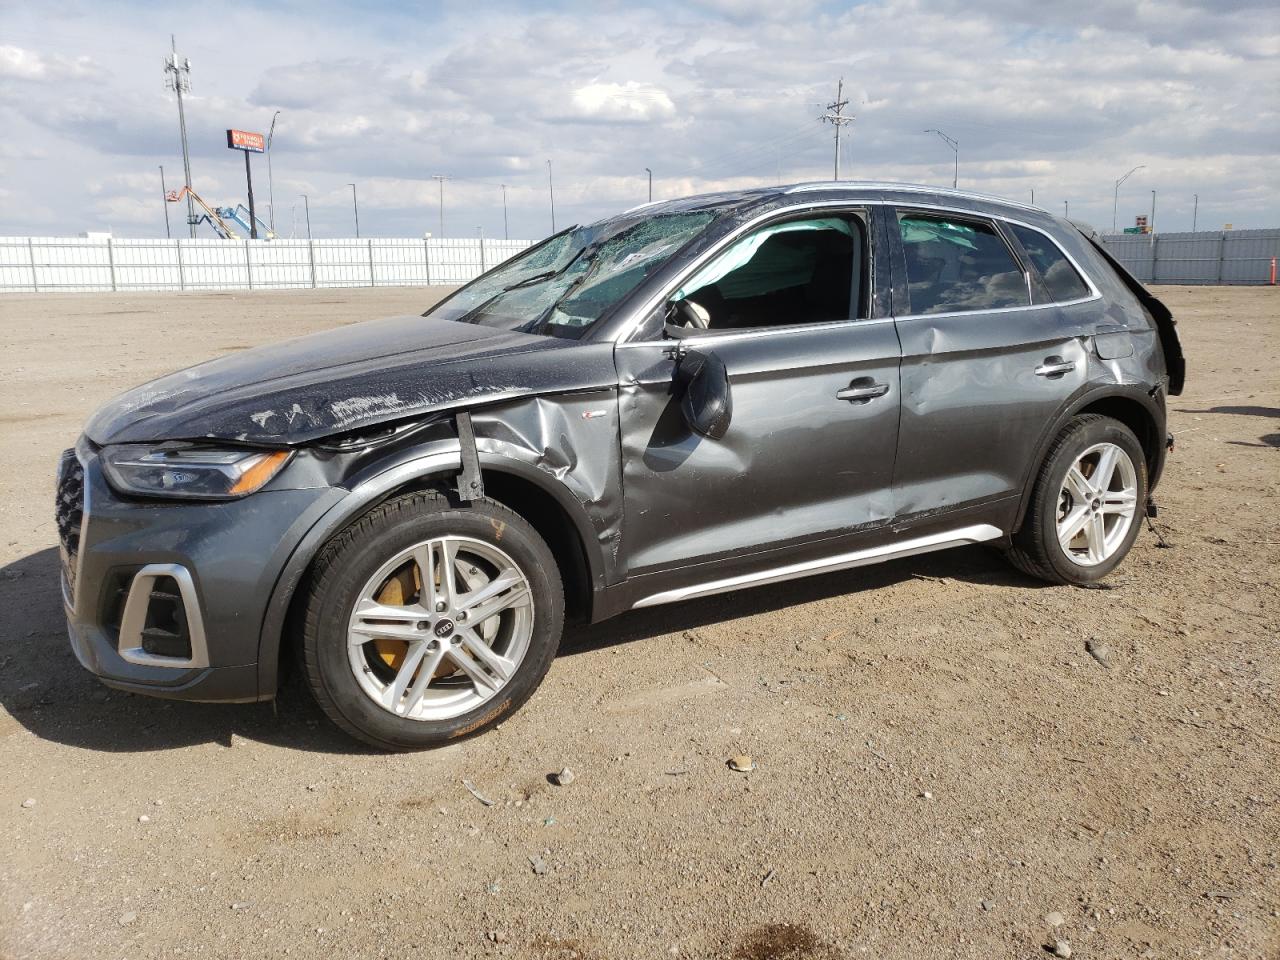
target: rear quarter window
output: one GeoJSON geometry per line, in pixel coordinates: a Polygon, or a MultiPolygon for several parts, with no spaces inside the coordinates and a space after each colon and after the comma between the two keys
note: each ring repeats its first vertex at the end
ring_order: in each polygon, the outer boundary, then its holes
{"type": "Polygon", "coordinates": [[[1009,224],[1009,228],[1022,246],[1043,280],[1051,301],[1062,302],[1084,298],[1090,295],[1089,287],[1064,254],[1050,238],[1036,230],[1021,226],[1009,224]]]}

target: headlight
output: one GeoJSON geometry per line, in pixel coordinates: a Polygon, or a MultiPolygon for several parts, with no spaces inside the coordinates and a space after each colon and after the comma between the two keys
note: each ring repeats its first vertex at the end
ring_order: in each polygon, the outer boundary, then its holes
{"type": "Polygon", "coordinates": [[[159,445],[119,445],[104,447],[100,458],[108,480],[119,492],[143,496],[202,499],[232,499],[248,495],[260,489],[280,471],[292,455],[290,451],[261,451],[242,449],[223,449],[178,443],[159,445]]]}

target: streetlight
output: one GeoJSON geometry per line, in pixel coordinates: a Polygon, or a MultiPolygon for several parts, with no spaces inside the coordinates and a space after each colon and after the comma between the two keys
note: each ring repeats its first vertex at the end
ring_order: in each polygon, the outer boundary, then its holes
{"type": "Polygon", "coordinates": [[[307,235],[308,241],[312,239],[311,227],[309,213],[309,200],[307,194],[301,194],[304,201],[304,207],[307,230],[307,235]]]}
{"type": "Polygon", "coordinates": [[[275,233],[273,187],[271,146],[276,120],[282,111],[276,110],[273,116],[270,126],[266,144],[266,150],[268,166],[269,186],[270,226],[272,234],[275,233]]]}
{"type": "Polygon", "coordinates": [[[166,238],[171,239],[170,221],[169,216],[167,203],[168,203],[163,164],[159,166],[160,175],[162,190],[162,203],[164,207],[165,220],[166,224],[166,238]]]}
{"type": "Polygon", "coordinates": [[[931,128],[923,131],[927,133],[935,133],[947,143],[953,150],[955,154],[955,168],[953,178],[953,188],[958,188],[958,141],[952,138],[936,128],[931,128]]]}
{"type": "Polygon", "coordinates": [[[1113,234],[1117,232],[1117,223],[1118,193],[1120,186],[1135,172],[1140,169],[1144,169],[1146,165],[1137,165],[1131,169],[1121,177],[1115,181],[1115,189],[1113,197],[1113,226],[1112,230],[1113,234]]]}
{"type": "Polygon", "coordinates": [[[443,175],[432,175],[432,179],[438,180],[439,190],[439,236],[443,239],[445,235],[444,228],[444,204],[443,185],[447,177],[443,175]]]}
{"type": "Polygon", "coordinates": [[[1196,227],[1198,211],[1198,194],[1193,194],[1194,203],[1193,208],[1193,225],[1192,232],[1196,232],[1196,227]]]}
{"type": "Polygon", "coordinates": [[[347,185],[350,186],[352,190],[353,204],[353,209],[355,221],[355,233],[357,240],[360,236],[359,222],[358,215],[358,207],[356,186],[353,182],[347,185]]]}
{"type": "Polygon", "coordinates": [[[1030,202],[1033,207],[1035,203],[1035,193],[1034,188],[1030,188],[1030,202]]]}
{"type": "Polygon", "coordinates": [[[649,168],[644,168],[648,176],[648,202],[652,203],[653,197],[652,183],[653,179],[652,170],[649,168]]]}
{"type": "Polygon", "coordinates": [[[507,197],[507,185],[501,184],[502,197],[503,201],[504,238],[504,240],[509,240],[508,220],[507,197]]]}
{"type": "Polygon", "coordinates": [[[1151,245],[1154,246],[1155,236],[1155,217],[1156,195],[1156,189],[1151,190],[1152,199],[1151,204],[1151,210],[1149,222],[1149,231],[1151,238],[1151,245]]]}
{"type": "Polygon", "coordinates": [[[1064,200],[1064,218],[1069,219],[1069,201],[1064,200]]]}
{"type": "Polygon", "coordinates": [[[548,173],[548,179],[550,203],[551,221],[551,233],[555,234],[556,230],[555,225],[554,191],[552,175],[552,162],[549,158],[546,162],[548,173]]]}

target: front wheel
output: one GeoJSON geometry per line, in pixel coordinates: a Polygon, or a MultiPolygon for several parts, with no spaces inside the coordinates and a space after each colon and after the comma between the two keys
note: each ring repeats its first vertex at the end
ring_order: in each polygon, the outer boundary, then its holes
{"type": "Polygon", "coordinates": [[[1137,538],[1147,494],[1146,457],[1136,437],[1127,426],[1111,418],[1095,414],[1075,416],[1055,439],[1037,477],[1027,515],[1008,554],[1013,563],[1026,573],[1054,583],[1084,585],[1101,580],[1123,560],[1137,538]]]}
{"type": "Polygon", "coordinates": [[[412,493],[381,504],[327,543],[317,561],[307,603],[302,649],[308,683],[324,712],[347,733],[384,750],[409,750],[434,746],[487,728],[523,705],[544,677],[556,653],[563,624],[563,592],[556,563],[545,543],[525,520],[497,502],[482,500],[457,508],[438,492],[412,493]]]}

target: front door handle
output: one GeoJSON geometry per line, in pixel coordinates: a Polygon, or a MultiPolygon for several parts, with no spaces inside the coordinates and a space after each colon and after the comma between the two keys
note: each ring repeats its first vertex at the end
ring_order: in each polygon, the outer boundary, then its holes
{"type": "Polygon", "coordinates": [[[864,403],[887,394],[890,388],[888,383],[876,382],[868,377],[852,381],[848,387],[836,392],[837,399],[843,400],[853,403],[864,403]]]}
{"type": "Polygon", "coordinates": [[[1034,373],[1038,376],[1050,378],[1062,377],[1067,373],[1074,371],[1076,365],[1074,361],[1065,361],[1061,356],[1051,356],[1044,359],[1044,363],[1034,369],[1034,373]]]}

